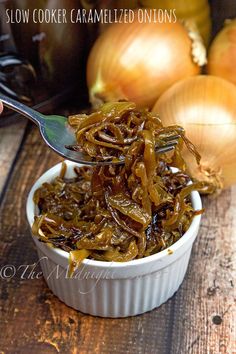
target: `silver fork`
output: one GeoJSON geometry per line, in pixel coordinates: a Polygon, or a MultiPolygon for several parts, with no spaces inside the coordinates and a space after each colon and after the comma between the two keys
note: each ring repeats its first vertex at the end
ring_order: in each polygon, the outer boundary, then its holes
{"type": "MultiPolygon", "coordinates": [[[[0,99],[3,103],[3,105],[23,115],[35,123],[39,129],[42,137],[46,144],[54,151],[66,159],[83,164],[96,165],[123,164],[125,160],[119,160],[114,162],[110,161],[98,161],[86,154],[80,151],[74,151],[65,147],[76,144],[74,130],[69,126],[67,117],[56,115],[44,115],[40,112],[36,111],[20,102],[1,94],[0,95],[0,99]]],[[[156,147],[156,153],[165,153],[173,150],[178,143],[178,138],[181,137],[177,134],[164,139],[165,142],[163,146],[156,147]]]]}

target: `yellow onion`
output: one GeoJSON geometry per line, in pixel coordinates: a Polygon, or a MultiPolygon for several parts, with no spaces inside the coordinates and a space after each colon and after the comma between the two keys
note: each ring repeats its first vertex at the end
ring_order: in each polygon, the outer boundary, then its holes
{"type": "Polygon", "coordinates": [[[206,46],[209,42],[211,31],[211,27],[210,8],[208,0],[193,0],[189,1],[183,0],[139,0],[139,4],[145,7],[157,9],[159,12],[161,8],[164,11],[175,11],[176,15],[178,19],[190,20],[195,22],[203,39],[206,46]]]}
{"type": "Polygon", "coordinates": [[[236,84],[236,65],[235,67],[236,61],[236,19],[234,20],[227,20],[224,27],[218,34],[213,41],[209,51],[208,65],[207,68],[209,74],[219,76],[236,84]]]}
{"type": "Polygon", "coordinates": [[[197,76],[195,77],[186,79],[174,85],[162,95],[153,107],[153,111],[158,113],[164,125],[180,124],[186,131],[186,135],[196,147],[202,158],[199,166],[193,159],[185,150],[183,154],[192,176],[201,180],[206,180],[213,183],[218,187],[226,187],[236,183],[236,87],[231,83],[221,78],[210,76],[197,76]]]}
{"type": "Polygon", "coordinates": [[[125,99],[135,102],[138,107],[151,107],[160,95],[175,82],[189,76],[196,75],[200,72],[200,65],[205,64],[204,47],[199,40],[199,36],[195,35],[191,29],[188,34],[188,30],[179,22],[173,23],[145,23],[139,22],[136,17],[133,23],[121,23],[112,25],[96,41],[90,53],[87,66],[87,80],[91,103],[96,106],[103,102],[125,99]],[[195,56],[191,53],[194,52],[195,56]]]}

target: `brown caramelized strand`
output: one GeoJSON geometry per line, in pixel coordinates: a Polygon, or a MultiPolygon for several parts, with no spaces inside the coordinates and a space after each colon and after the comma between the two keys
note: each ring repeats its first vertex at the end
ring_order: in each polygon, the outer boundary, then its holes
{"type": "Polygon", "coordinates": [[[70,179],[66,177],[66,165],[62,164],[61,175],[49,183],[45,183],[35,192],[34,201],[39,209],[39,216],[35,217],[33,232],[40,240],[70,252],[70,270],[73,271],[83,259],[88,257],[97,260],[122,262],[151,255],[167,248],[175,242],[187,231],[194,216],[202,212],[193,210],[189,196],[193,190],[213,192],[210,185],[203,182],[195,182],[189,185],[190,177],[185,173],[186,167],[180,151],[185,144],[199,163],[200,157],[195,148],[185,136],[183,129],[179,126],[163,127],[159,117],[145,110],[137,111],[135,105],[130,102],[116,102],[103,105],[99,111],[88,115],[82,114],[69,117],[69,122],[76,130],[77,145],[70,147],[76,150],[82,150],[96,160],[124,158],[124,165],[118,165],[75,168],[76,177],[70,179]],[[179,141],[174,153],[162,154],[158,155],[155,150],[158,145],[163,146],[166,138],[179,134],[179,141]],[[178,167],[179,171],[173,173],[172,166],[178,167]]]}

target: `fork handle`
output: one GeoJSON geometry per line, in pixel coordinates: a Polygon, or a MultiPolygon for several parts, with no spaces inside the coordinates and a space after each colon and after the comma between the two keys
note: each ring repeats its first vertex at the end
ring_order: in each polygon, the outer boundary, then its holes
{"type": "Polygon", "coordinates": [[[3,105],[23,115],[32,121],[37,125],[39,126],[43,123],[44,119],[44,115],[36,111],[20,102],[17,101],[9,97],[2,94],[0,94],[0,100],[2,101],[3,105]]]}

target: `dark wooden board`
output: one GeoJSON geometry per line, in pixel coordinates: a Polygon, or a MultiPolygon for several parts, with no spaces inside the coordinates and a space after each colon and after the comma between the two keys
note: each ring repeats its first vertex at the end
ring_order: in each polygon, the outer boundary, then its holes
{"type": "MultiPolygon", "coordinates": [[[[7,126],[3,128],[0,128],[0,195],[3,188],[14,159],[17,153],[18,149],[21,144],[27,122],[24,118],[20,117],[16,123],[11,126],[7,126]]],[[[0,119],[1,122],[1,116],[0,119]]]]}
{"type": "Polygon", "coordinates": [[[1,254],[0,273],[0,311],[0,353],[10,354],[67,353],[130,353],[139,354],[148,353],[199,354],[236,353],[236,307],[235,284],[236,216],[236,187],[226,190],[217,198],[205,198],[204,202],[206,209],[199,235],[194,247],[189,268],[182,286],[173,298],[159,308],[149,313],[135,317],[123,319],[103,319],[85,315],[69,308],[57,299],[47,287],[43,279],[27,279],[29,272],[21,280],[22,272],[17,268],[24,264],[34,264],[38,259],[26,220],[25,207],[27,195],[34,181],[45,171],[61,159],[47,148],[42,141],[36,128],[31,126],[27,130],[23,144],[18,152],[17,160],[11,170],[0,208],[0,250],[1,254]],[[11,265],[16,268],[8,268],[8,275],[16,269],[16,275],[10,279],[3,278],[3,269],[11,265]]]}

